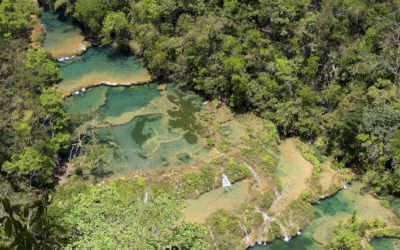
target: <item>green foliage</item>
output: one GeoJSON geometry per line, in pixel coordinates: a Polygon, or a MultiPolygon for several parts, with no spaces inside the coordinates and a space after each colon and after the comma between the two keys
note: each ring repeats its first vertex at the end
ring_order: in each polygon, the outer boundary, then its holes
{"type": "Polygon", "coordinates": [[[268,191],[263,193],[262,196],[260,204],[260,206],[262,209],[266,209],[270,208],[270,207],[275,199],[274,193],[270,190],[268,191]]]}
{"type": "Polygon", "coordinates": [[[114,41],[115,41],[119,44],[123,44],[123,41],[127,41],[127,38],[129,38],[128,29],[128,21],[125,16],[126,15],[122,12],[109,12],[104,19],[103,24],[101,30],[101,42],[105,45],[110,44],[114,41]]]}
{"type": "Polygon", "coordinates": [[[11,162],[7,161],[2,164],[2,170],[8,174],[18,177],[23,177],[27,176],[29,179],[29,183],[31,186],[32,179],[36,178],[39,183],[48,183],[52,182],[52,164],[49,158],[45,156],[40,152],[36,149],[32,147],[25,147],[21,152],[13,154],[11,162]]]}
{"type": "Polygon", "coordinates": [[[238,223],[239,219],[235,215],[230,212],[221,209],[211,215],[207,220],[207,224],[214,235],[214,242],[219,249],[233,249],[238,246],[243,232],[238,223]]]}
{"type": "Polygon", "coordinates": [[[341,249],[350,250],[354,250],[363,249],[361,242],[362,236],[364,232],[364,225],[357,219],[355,215],[344,224],[342,223],[337,226],[331,238],[329,245],[329,249],[336,250],[341,249]]]}
{"type": "Polygon", "coordinates": [[[196,172],[191,172],[184,174],[182,177],[182,186],[183,192],[185,196],[192,195],[195,197],[200,194],[200,190],[204,190],[207,188],[204,179],[203,179],[201,174],[196,172]]]}
{"type": "Polygon", "coordinates": [[[197,249],[207,249],[210,245],[207,231],[203,226],[193,223],[181,223],[181,202],[163,194],[149,193],[150,197],[147,203],[142,202],[145,186],[142,178],[129,181],[115,181],[105,185],[83,185],[78,183],[70,190],[66,189],[56,192],[56,201],[50,207],[52,218],[67,232],[67,242],[66,249],[113,249],[117,248],[128,249],[132,248],[139,249],[158,249],[176,245],[181,248],[186,247],[197,249]]]}
{"type": "Polygon", "coordinates": [[[184,198],[196,198],[201,194],[211,190],[214,188],[216,177],[215,171],[211,165],[206,165],[200,168],[200,172],[189,172],[182,175],[181,180],[181,187],[180,191],[181,191],[184,198]]]}
{"type": "Polygon", "coordinates": [[[321,160],[316,156],[316,152],[308,145],[307,145],[299,140],[296,143],[304,158],[310,162],[311,162],[313,166],[312,177],[313,181],[318,181],[321,171],[321,166],[322,160],[321,160]]]}
{"type": "MultiPolygon", "coordinates": [[[[398,18],[400,11],[399,5],[394,1],[380,1],[367,4],[363,1],[275,1],[271,0],[222,2],[210,1],[183,2],[174,0],[164,1],[117,1],[85,0],[76,1],[47,0],[50,6],[59,7],[67,12],[74,10],[74,16],[84,25],[91,36],[99,38],[104,43],[128,44],[132,51],[143,58],[147,67],[153,76],[173,81],[201,92],[212,100],[220,100],[237,110],[252,110],[275,124],[280,134],[287,136],[298,136],[307,141],[315,141],[322,153],[334,154],[339,161],[364,173],[370,172],[381,181],[377,183],[369,182],[381,192],[399,192],[399,168],[397,162],[393,161],[395,152],[390,139],[399,129],[399,101],[396,97],[400,78],[399,50],[400,46],[398,18]]],[[[265,141],[268,145],[277,141],[277,137],[273,136],[265,141]]]]}
{"type": "Polygon", "coordinates": [[[80,0],[76,2],[74,16],[78,21],[82,22],[85,26],[91,33],[95,34],[101,30],[101,26],[104,18],[107,14],[108,6],[104,1],[100,0],[80,0]]]}
{"type": "Polygon", "coordinates": [[[47,53],[42,47],[38,49],[30,49],[26,52],[25,67],[28,71],[30,71],[32,75],[33,81],[40,83],[44,85],[47,84],[52,83],[58,80],[60,76],[60,71],[56,63],[51,59],[47,53]]]}
{"type": "Polygon", "coordinates": [[[173,229],[171,239],[168,239],[170,246],[177,246],[181,249],[206,250],[211,248],[210,240],[208,237],[209,232],[204,226],[196,223],[185,222],[173,229]]]}
{"type": "Polygon", "coordinates": [[[66,150],[69,140],[69,120],[62,106],[62,97],[53,90],[47,89],[59,80],[60,72],[57,64],[43,48],[29,48],[30,42],[30,32],[36,21],[33,17],[40,12],[35,2],[26,0],[18,1],[0,1],[0,58],[1,64],[0,83],[2,87],[0,94],[0,142],[0,158],[1,172],[12,184],[16,189],[26,189],[26,187],[48,187],[52,182],[52,176],[60,155],[66,150]]]}
{"type": "Polygon", "coordinates": [[[49,229],[49,223],[46,210],[46,202],[42,200],[36,200],[32,205],[11,204],[9,199],[5,198],[1,198],[2,208],[2,212],[4,216],[0,219],[1,224],[4,229],[4,235],[9,238],[10,242],[5,249],[49,249],[56,248],[58,245],[53,237],[51,237],[49,229]]]}
{"type": "Polygon", "coordinates": [[[251,175],[250,171],[245,164],[242,164],[238,163],[236,159],[232,158],[230,158],[228,164],[224,169],[225,174],[226,174],[232,183],[238,181],[242,180],[246,178],[249,178],[251,175]]]}
{"type": "Polygon", "coordinates": [[[0,2],[0,37],[6,39],[10,39],[27,38],[29,35],[29,31],[32,25],[31,15],[38,14],[39,10],[37,5],[33,1],[29,0],[20,0],[16,1],[12,0],[5,0],[0,2]]]}

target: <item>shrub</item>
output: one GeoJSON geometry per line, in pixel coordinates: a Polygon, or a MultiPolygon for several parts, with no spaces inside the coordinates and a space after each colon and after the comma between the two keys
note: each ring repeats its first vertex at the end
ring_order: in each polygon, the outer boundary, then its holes
{"type": "Polygon", "coordinates": [[[270,208],[270,207],[275,199],[275,197],[272,191],[270,190],[262,194],[262,197],[260,205],[262,209],[266,209],[270,208]]]}
{"type": "Polygon", "coordinates": [[[239,164],[234,158],[230,158],[229,161],[228,165],[225,169],[225,171],[226,175],[230,178],[231,182],[234,182],[242,180],[251,176],[250,170],[243,164],[239,164]]]}
{"type": "Polygon", "coordinates": [[[195,197],[199,194],[203,192],[207,189],[207,185],[201,173],[194,172],[191,172],[184,174],[181,179],[181,184],[183,196],[186,197],[194,198],[195,197]]]}

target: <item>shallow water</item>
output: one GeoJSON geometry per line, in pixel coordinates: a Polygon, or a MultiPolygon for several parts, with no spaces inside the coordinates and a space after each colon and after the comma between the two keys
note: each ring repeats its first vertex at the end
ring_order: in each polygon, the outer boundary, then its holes
{"type": "MultiPolygon", "coordinates": [[[[341,191],[335,195],[320,202],[320,204],[314,206],[317,214],[317,218],[313,220],[300,236],[295,237],[287,243],[282,240],[276,240],[272,243],[265,246],[258,246],[251,249],[265,250],[286,249],[308,249],[315,250],[324,249],[323,245],[318,243],[317,241],[326,244],[329,242],[329,238],[332,234],[333,230],[338,224],[341,221],[345,221],[352,216],[353,212],[357,212],[357,216],[362,219],[369,220],[378,219],[386,221],[388,223],[392,222],[394,214],[389,210],[380,205],[379,201],[368,194],[363,195],[362,188],[362,184],[356,182],[347,189],[341,191]]],[[[381,244],[387,244],[387,241],[391,241],[391,239],[386,239],[388,240],[373,240],[377,246],[381,244]]],[[[382,248],[376,248],[380,250],[382,248]]]]}
{"type": "Polygon", "coordinates": [[[197,122],[195,114],[201,110],[202,98],[189,91],[184,91],[171,84],[162,92],[158,90],[156,84],[149,84],[140,86],[120,87],[100,86],[90,89],[79,95],[65,98],[65,109],[71,113],[91,114],[100,122],[109,122],[95,129],[99,142],[111,146],[109,154],[112,160],[104,170],[108,172],[119,173],[133,169],[146,169],[174,165],[188,164],[194,158],[206,152],[201,141],[201,132],[202,128],[197,122]]]}
{"type": "Polygon", "coordinates": [[[370,243],[373,249],[376,250],[400,250],[400,239],[382,238],[376,238],[378,239],[373,239],[370,243]]]}
{"type": "Polygon", "coordinates": [[[279,200],[274,202],[269,211],[278,213],[292,202],[298,198],[302,191],[306,190],[308,186],[309,179],[311,178],[313,166],[310,162],[304,159],[298,148],[297,150],[295,139],[293,138],[288,138],[282,142],[279,146],[280,153],[280,157],[277,170],[277,174],[281,181],[283,189],[281,193],[282,198],[279,200]]]}
{"type": "Polygon", "coordinates": [[[185,202],[185,207],[183,211],[183,215],[187,220],[195,222],[204,223],[209,216],[213,213],[220,209],[228,210],[232,210],[239,207],[242,204],[250,197],[249,188],[249,180],[245,180],[236,183],[231,186],[228,192],[223,187],[219,188],[206,193],[202,195],[196,199],[190,199],[185,202]]]}
{"type": "MultiPolygon", "coordinates": [[[[109,173],[121,173],[134,169],[144,169],[174,165],[188,164],[196,157],[205,152],[201,135],[202,128],[198,123],[195,115],[201,108],[203,99],[192,92],[182,90],[170,83],[165,91],[160,91],[155,84],[150,84],[138,86],[96,86],[100,83],[105,83],[109,85],[126,85],[151,80],[150,76],[139,60],[131,55],[113,47],[91,47],[82,55],[64,60],[59,60],[61,71],[61,82],[56,86],[62,94],[67,95],[79,90],[79,94],[64,98],[64,104],[65,110],[70,113],[85,114],[87,118],[95,121],[93,129],[99,142],[109,146],[108,155],[111,162],[102,171],[109,173]]],[[[71,20],[61,20],[54,13],[44,12],[41,18],[48,30],[43,47],[53,54],[64,47],[69,48],[77,45],[76,39],[81,37],[79,28],[72,25],[71,20]]]]}
{"type": "Polygon", "coordinates": [[[59,63],[61,70],[61,81],[57,86],[60,92],[64,94],[70,94],[79,89],[100,83],[115,83],[126,84],[140,82],[149,81],[150,77],[146,69],[144,69],[140,60],[117,49],[110,47],[101,48],[95,47],[90,48],[82,55],[59,63]]]}
{"type": "Polygon", "coordinates": [[[81,49],[81,44],[85,38],[81,35],[81,31],[79,27],[73,25],[71,19],[62,20],[59,16],[54,13],[44,11],[41,15],[40,19],[45,27],[46,35],[43,41],[43,47],[48,51],[55,57],[61,57],[74,55],[80,53],[81,49]]]}

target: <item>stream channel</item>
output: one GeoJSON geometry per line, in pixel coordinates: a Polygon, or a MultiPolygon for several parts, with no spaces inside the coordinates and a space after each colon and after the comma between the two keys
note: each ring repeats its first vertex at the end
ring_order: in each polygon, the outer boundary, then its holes
{"type": "MultiPolygon", "coordinates": [[[[65,97],[64,106],[67,112],[86,115],[88,120],[95,120],[94,132],[100,143],[111,146],[107,153],[110,162],[105,170],[109,173],[123,174],[132,169],[149,169],[189,163],[194,159],[206,152],[201,125],[196,122],[196,113],[201,110],[203,99],[191,91],[181,89],[173,84],[168,84],[161,88],[159,84],[153,83],[141,84],[150,81],[150,76],[140,60],[113,47],[93,47],[85,48],[84,40],[79,28],[68,19],[64,19],[51,12],[43,12],[41,16],[46,32],[43,45],[58,61],[61,71],[61,82],[56,86],[65,97]],[[131,85],[129,86],[108,86],[100,83],[111,85],[131,85]],[[141,83],[136,85],[131,83],[141,83]]],[[[364,219],[375,218],[379,204],[375,201],[366,202],[360,183],[355,183],[349,187],[315,205],[317,215],[315,220],[297,236],[288,241],[276,240],[270,244],[252,247],[257,250],[302,249],[324,249],[320,243],[326,243],[336,224],[351,216],[354,210],[364,219]]],[[[374,239],[370,242],[373,249],[400,249],[400,239],[374,239]]],[[[400,199],[394,197],[389,203],[396,216],[400,214],[400,199]]],[[[380,213],[384,217],[386,213],[380,213]]]]}

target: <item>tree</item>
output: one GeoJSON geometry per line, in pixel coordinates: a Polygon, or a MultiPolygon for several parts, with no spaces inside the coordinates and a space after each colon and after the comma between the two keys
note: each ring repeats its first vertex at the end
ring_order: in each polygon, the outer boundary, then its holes
{"type": "Polygon", "coordinates": [[[27,177],[30,188],[33,181],[37,180],[37,183],[43,183],[47,184],[52,182],[52,174],[53,168],[51,160],[39,151],[33,147],[28,146],[23,149],[20,153],[14,153],[12,156],[12,160],[4,162],[2,166],[2,171],[14,176],[19,177],[27,177]]]}
{"type": "Polygon", "coordinates": [[[84,25],[87,30],[94,34],[98,33],[101,29],[102,22],[108,11],[108,7],[104,1],[100,0],[79,0],[75,5],[74,17],[84,25]]]}
{"type": "Polygon", "coordinates": [[[2,212],[4,216],[0,218],[0,222],[3,226],[5,235],[9,238],[10,242],[7,248],[3,249],[52,249],[58,246],[58,245],[50,233],[46,207],[47,206],[47,202],[43,200],[37,200],[32,204],[23,206],[19,204],[12,205],[7,198],[1,198],[2,208],[2,212]]]}
{"type": "Polygon", "coordinates": [[[29,30],[32,25],[31,15],[38,14],[39,10],[35,3],[29,0],[23,0],[17,1],[9,0],[5,0],[0,2],[0,35],[2,38],[9,39],[27,38],[29,34],[29,30]]]}
{"type": "Polygon", "coordinates": [[[148,202],[143,202],[143,196],[146,189],[145,184],[139,179],[127,181],[115,181],[106,185],[88,185],[84,188],[80,188],[80,193],[75,192],[71,200],[64,200],[65,196],[61,193],[55,196],[55,204],[61,202],[62,206],[54,205],[50,206],[53,217],[70,235],[65,249],[114,249],[118,248],[127,249],[162,249],[176,244],[182,250],[186,246],[192,246],[196,249],[207,249],[209,244],[208,232],[203,226],[192,223],[181,224],[181,202],[164,194],[151,193],[148,202]]]}
{"type": "Polygon", "coordinates": [[[209,232],[207,230],[204,226],[196,223],[185,222],[173,229],[172,236],[168,241],[170,246],[176,246],[180,249],[184,249],[203,250],[210,249],[210,240],[208,237],[209,232]]]}
{"type": "Polygon", "coordinates": [[[335,229],[332,237],[329,244],[329,249],[334,250],[359,250],[363,249],[361,244],[362,236],[365,230],[365,224],[360,222],[357,218],[355,212],[352,217],[345,223],[340,223],[335,229]]]}
{"type": "Polygon", "coordinates": [[[104,19],[101,31],[101,36],[100,34],[102,44],[106,45],[115,42],[119,44],[124,44],[124,42],[128,41],[129,37],[128,28],[128,21],[123,12],[109,12],[104,19]]]}

